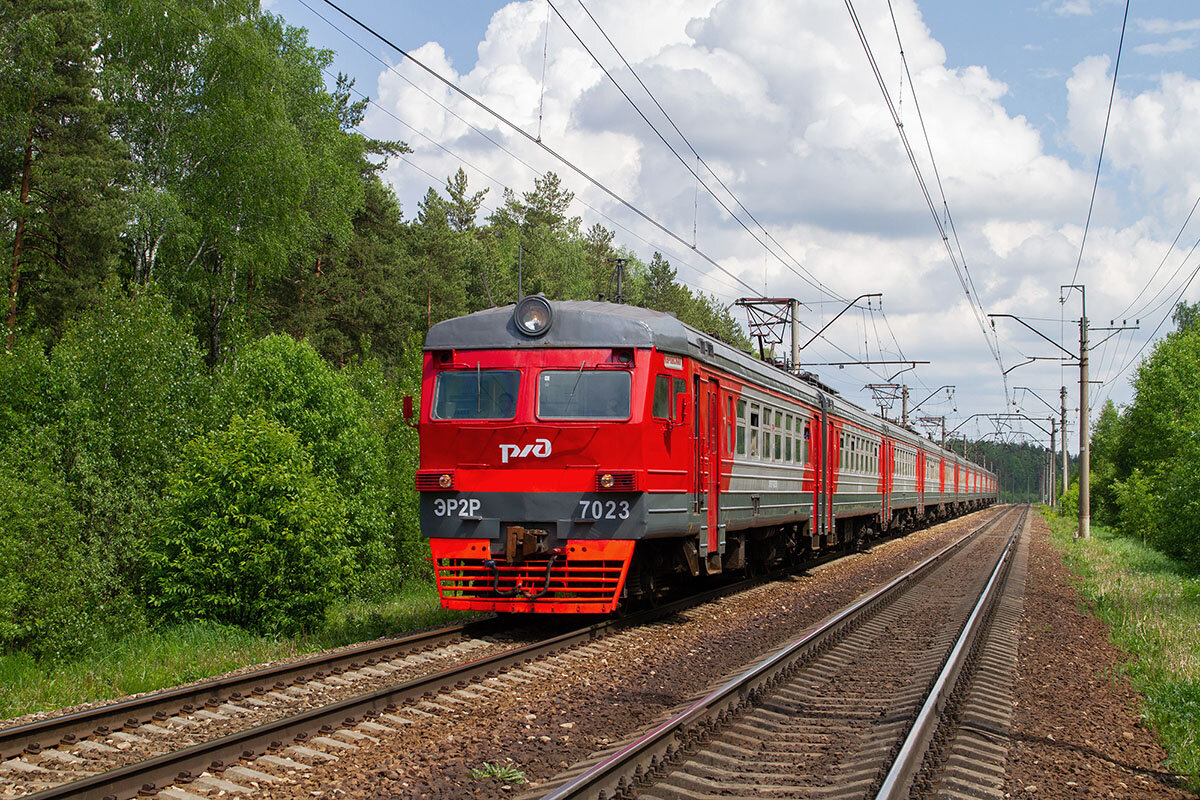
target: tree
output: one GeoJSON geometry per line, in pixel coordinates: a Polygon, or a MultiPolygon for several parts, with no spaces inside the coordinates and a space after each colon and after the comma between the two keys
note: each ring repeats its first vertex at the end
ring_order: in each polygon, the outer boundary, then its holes
{"type": "Polygon", "coordinates": [[[109,137],[109,105],[97,96],[97,59],[95,55],[99,18],[91,0],[54,0],[39,4],[23,0],[0,5],[0,143],[4,146],[0,162],[0,220],[7,238],[5,251],[12,255],[8,270],[7,337],[11,348],[21,307],[30,309],[36,325],[58,332],[65,317],[86,304],[111,265],[123,216],[123,202],[118,190],[124,166],[122,146],[109,137]]]}
{"type": "Polygon", "coordinates": [[[1200,302],[1190,303],[1186,301],[1181,301],[1177,305],[1172,315],[1172,320],[1177,324],[1177,330],[1181,331],[1196,330],[1200,325],[1200,302]]]}
{"type": "Polygon", "coordinates": [[[473,193],[469,193],[466,172],[460,167],[455,174],[447,179],[446,190],[448,200],[446,204],[446,214],[448,223],[455,231],[465,231],[474,229],[477,214],[488,189],[473,193]]]}
{"type": "Polygon", "coordinates": [[[1091,461],[1090,482],[1093,515],[1099,524],[1112,524],[1118,513],[1116,486],[1119,476],[1117,464],[1121,449],[1123,432],[1121,419],[1113,402],[1110,398],[1103,407],[1092,433],[1090,455],[1091,461]]]}
{"type": "Polygon", "coordinates": [[[237,321],[249,328],[255,314],[251,293],[301,263],[318,270],[329,253],[346,246],[352,235],[354,215],[362,205],[367,152],[395,152],[399,144],[374,142],[342,129],[361,115],[362,105],[350,102],[345,80],[333,96],[324,89],[323,71],[332,61],[332,52],[309,48],[304,33],[259,10],[256,0],[213,4],[195,0],[104,0],[106,36],[100,48],[105,60],[105,90],[121,110],[117,134],[130,145],[137,171],[134,182],[135,225],[130,237],[135,282],[157,277],[190,312],[206,343],[209,364],[217,364],[228,345],[226,336],[237,321]]]}

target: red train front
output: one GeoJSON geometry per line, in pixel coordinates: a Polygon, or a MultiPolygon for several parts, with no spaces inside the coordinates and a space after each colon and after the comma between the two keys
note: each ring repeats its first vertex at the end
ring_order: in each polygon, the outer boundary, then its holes
{"type": "Polygon", "coordinates": [[[597,303],[554,303],[534,295],[514,308],[494,309],[434,325],[426,340],[420,455],[421,525],[430,540],[439,591],[446,607],[477,610],[606,613],[617,608],[638,540],[677,528],[674,510],[685,515],[690,437],[683,424],[646,425],[651,364],[662,370],[665,358],[682,378],[682,359],[657,352],[645,310],[597,303]],[[651,503],[644,490],[649,486],[660,491],[651,503]],[[659,469],[645,469],[649,450],[659,469]]]}

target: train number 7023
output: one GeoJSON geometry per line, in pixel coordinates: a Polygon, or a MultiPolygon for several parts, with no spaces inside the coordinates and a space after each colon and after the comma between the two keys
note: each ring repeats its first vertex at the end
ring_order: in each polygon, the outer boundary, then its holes
{"type": "Polygon", "coordinates": [[[624,520],[630,517],[630,505],[628,501],[622,501],[580,500],[580,518],[597,520],[606,519],[617,519],[624,520]]]}

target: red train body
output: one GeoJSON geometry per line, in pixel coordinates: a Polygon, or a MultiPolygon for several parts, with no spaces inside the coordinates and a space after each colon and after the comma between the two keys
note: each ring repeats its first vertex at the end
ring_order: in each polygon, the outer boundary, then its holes
{"type": "Polygon", "coordinates": [[[418,481],[422,530],[429,539],[441,603],[449,608],[510,612],[609,613],[625,599],[654,597],[667,585],[690,578],[775,564],[826,548],[844,546],[887,530],[982,507],[997,499],[994,475],[912,432],[845,402],[829,390],[731,348],[661,312],[597,302],[551,302],[539,297],[436,324],[425,344],[418,481]]]}

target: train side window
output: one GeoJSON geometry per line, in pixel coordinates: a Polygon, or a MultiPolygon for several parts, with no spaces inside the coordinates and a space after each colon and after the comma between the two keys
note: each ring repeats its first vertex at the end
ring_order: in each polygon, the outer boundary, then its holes
{"type": "Polygon", "coordinates": [[[666,375],[657,375],[655,381],[652,410],[652,417],[660,419],[669,419],[671,415],[670,377],[666,375]]]}
{"type": "Polygon", "coordinates": [[[749,421],[749,456],[753,458],[758,458],[760,454],[759,447],[759,442],[761,422],[760,407],[756,404],[750,404],[749,421]]]}
{"type": "Polygon", "coordinates": [[[673,389],[671,401],[672,417],[677,413],[678,403],[678,397],[682,395],[686,396],[688,391],[686,381],[681,378],[673,378],[673,389]]]}
{"type": "Polygon", "coordinates": [[[774,460],[779,461],[782,457],[782,440],[783,414],[779,411],[775,411],[774,439],[774,460]]]}
{"type": "Polygon", "coordinates": [[[790,414],[785,416],[784,452],[784,460],[787,464],[792,462],[793,430],[793,418],[790,414]]]}
{"type": "Polygon", "coordinates": [[[803,425],[802,452],[798,442],[798,451],[801,462],[805,464],[809,463],[810,449],[810,423],[806,420],[803,425]]]}
{"type": "Polygon", "coordinates": [[[725,439],[726,445],[725,450],[726,454],[732,454],[734,447],[734,430],[735,426],[734,413],[734,399],[731,397],[727,397],[725,420],[725,439]]]}
{"type": "Polygon", "coordinates": [[[736,417],[737,421],[736,444],[736,453],[739,455],[745,455],[746,451],[746,409],[747,403],[743,400],[738,400],[736,417]]]}

